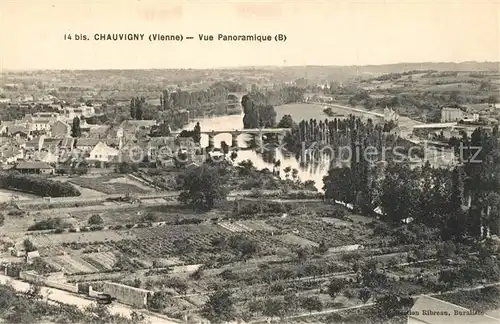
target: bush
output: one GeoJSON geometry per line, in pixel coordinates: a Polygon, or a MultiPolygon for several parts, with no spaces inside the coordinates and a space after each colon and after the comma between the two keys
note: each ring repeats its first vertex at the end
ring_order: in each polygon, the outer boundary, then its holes
{"type": "Polygon", "coordinates": [[[28,228],[28,231],[43,230],[55,229],[59,229],[69,227],[69,225],[65,223],[59,218],[48,218],[50,219],[43,220],[36,223],[28,228]]]}
{"type": "Polygon", "coordinates": [[[141,219],[141,221],[146,223],[149,222],[157,222],[159,218],[157,214],[149,212],[148,211],[141,219]]]}
{"type": "Polygon", "coordinates": [[[103,219],[102,218],[99,214],[94,214],[89,218],[88,223],[90,225],[100,225],[104,223],[103,219]]]}
{"type": "Polygon", "coordinates": [[[342,218],[348,215],[348,211],[346,208],[346,207],[339,205],[333,205],[326,215],[324,216],[328,217],[337,218],[342,218]]]}
{"type": "Polygon", "coordinates": [[[23,245],[26,252],[29,252],[37,250],[33,243],[28,239],[26,239],[23,241],[23,245]]]}

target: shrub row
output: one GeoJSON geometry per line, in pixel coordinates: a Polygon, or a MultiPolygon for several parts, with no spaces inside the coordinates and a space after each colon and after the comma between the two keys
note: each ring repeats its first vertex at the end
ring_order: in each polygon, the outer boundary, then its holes
{"type": "Polygon", "coordinates": [[[73,185],[57,181],[53,181],[39,176],[27,175],[16,172],[0,172],[0,187],[4,189],[13,189],[45,197],[61,197],[80,196],[81,194],[73,185]]]}

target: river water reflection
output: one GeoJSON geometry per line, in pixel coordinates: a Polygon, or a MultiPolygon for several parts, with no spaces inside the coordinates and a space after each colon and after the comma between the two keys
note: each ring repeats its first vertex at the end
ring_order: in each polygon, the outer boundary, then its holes
{"type": "MultiPolygon", "coordinates": [[[[317,187],[321,191],[323,184],[322,178],[327,173],[329,166],[329,160],[325,158],[319,161],[313,163],[301,164],[299,160],[293,155],[287,154],[277,149],[266,148],[265,155],[252,149],[245,150],[248,146],[247,142],[252,138],[247,135],[243,134],[238,137],[239,147],[243,149],[238,151],[238,156],[235,163],[248,159],[252,160],[255,167],[259,169],[267,168],[272,171],[273,165],[271,162],[273,158],[281,161],[280,171],[281,177],[285,176],[283,169],[287,167],[298,170],[298,176],[301,181],[314,180],[317,187]]],[[[202,131],[221,130],[243,130],[243,115],[238,115],[215,117],[207,118],[199,120],[202,131]]],[[[215,137],[214,146],[220,149],[222,140],[231,145],[231,134],[220,134],[215,137]]],[[[208,135],[202,135],[200,144],[204,147],[208,146],[208,135]]],[[[192,129],[198,121],[194,121],[184,128],[186,129],[192,129]]]]}

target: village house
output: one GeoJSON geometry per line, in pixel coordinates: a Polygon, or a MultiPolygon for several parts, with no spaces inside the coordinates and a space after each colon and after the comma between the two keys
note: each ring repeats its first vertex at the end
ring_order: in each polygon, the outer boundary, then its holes
{"type": "Polygon", "coordinates": [[[60,118],[60,114],[56,112],[37,112],[32,115],[35,118],[41,118],[56,119],[60,118]]]}
{"type": "Polygon", "coordinates": [[[22,173],[35,174],[53,174],[54,172],[54,167],[45,162],[35,161],[20,161],[15,165],[14,170],[18,171],[22,173]]]}
{"type": "Polygon", "coordinates": [[[100,142],[90,151],[89,158],[90,160],[104,162],[108,162],[112,160],[113,158],[119,154],[119,151],[101,142],[100,142]]]}
{"type": "Polygon", "coordinates": [[[442,134],[445,139],[449,139],[453,137],[459,138],[460,137],[460,133],[459,129],[452,127],[450,127],[442,130],[442,134]]]}
{"type": "Polygon", "coordinates": [[[107,145],[114,148],[119,149],[121,144],[119,143],[122,143],[120,139],[116,138],[106,138],[105,141],[106,145],[107,145]]]}
{"type": "Polygon", "coordinates": [[[52,124],[53,120],[52,119],[40,118],[33,118],[31,122],[28,123],[29,130],[33,132],[33,131],[42,132],[46,132],[50,131],[52,124]]]}
{"type": "Polygon", "coordinates": [[[59,146],[60,150],[65,151],[72,151],[74,147],[76,140],[77,139],[68,136],[61,140],[61,142],[59,146]]]}
{"type": "Polygon", "coordinates": [[[11,126],[15,125],[17,123],[14,121],[1,121],[0,124],[0,135],[3,136],[8,135],[8,128],[11,126]]]}
{"type": "Polygon", "coordinates": [[[42,137],[38,137],[27,141],[23,144],[23,148],[24,154],[26,159],[31,159],[34,155],[34,154],[40,150],[41,146],[43,143],[43,139],[42,137]]]}
{"type": "Polygon", "coordinates": [[[95,138],[103,139],[106,138],[106,135],[108,131],[110,128],[110,126],[106,125],[91,125],[88,132],[88,137],[95,138]]]}
{"type": "Polygon", "coordinates": [[[3,164],[10,164],[15,163],[18,159],[23,159],[24,155],[24,154],[23,150],[18,147],[6,146],[2,146],[0,149],[0,162],[3,164]]]}
{"type": "Polygon", "coordinates": [[[441,110],[441,123],[452,122],[457,122],[463,119],[464,117],[464,113],[461,109],[457,108],[451,108],[443,107],[441,110]]]}
{"type": "Polygon", "coordinates": [[[100,143],[100,139],[90,138],[75,138],[74,148],[78,149],[79,151],[87,153],[93,150],[98,143],[100,143]]]}
{"type": "Polygon", "coordinates": [[[158,122],[155,120],[126,120],[121,123],[117,131],[117,137],[123,137],[127,141],[133,137],[137,137],[138,133],[148,134],[153,126],[157,126],[158,122]]]}
{"type": "Polygon", "coordinates": [[[26,263],[28,264],[32,264],[34,259],[40,257],[39,251],[35,250],[35,251],[26,252],[25,259],[26,263]]]}
{"type": "Polygon", "coordinates": [[[397,122],[399,118],[399,116],[393,109],[386,106],[384,109],[384,121],[387,122],[394,121],[392,122],[397,122]]]}
{"type": "Polygon", "coordinates": [[[37,113],[37,115],[26,114],[23,120],[27,125],[30,131],[45,132],[49,132],[53,124],[59,119],[56,113],[47,113],[41,112],[43,113],[37,113]]]}
{"type": "Polygon", "coordinates": [[[67,119],[68,120],[72,120],[76,117],[80,118],[85,117],[90,117],[94,115],[95,115],[95,108],[91,106],[81,105],[83,106],[75,107],[64,107],[62,113],[63,117],[67,119]]]}
{"type": "Polygon", "coordinates": [[[149,159],[152,161],[159,160],[166,160],[172,157],[175,150],[175,139],[172,135],[171,137],[154,137],[150,139],[147,147],[149,159]]]}
{"type": "Polygon", "coordinates": [[[33,158],[34,161],[38,161],[43,162],[50,164],[53,164],[58,162],[59,160],[59,156],[53,152],[51,151],[42,151],[40,152],[36,152],[33,158]]]}
{"type": "Polygon", "coordinates": [[[26,126],[20,125],[14,125],[7,128],[7,132],[8,136],[13,137],[21,138],[30,140],[29,139],[31,138],[31,131],[26,126]]]}

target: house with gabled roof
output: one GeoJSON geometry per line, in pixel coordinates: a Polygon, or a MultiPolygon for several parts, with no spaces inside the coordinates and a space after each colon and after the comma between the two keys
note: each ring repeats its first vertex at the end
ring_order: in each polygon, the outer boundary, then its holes
{"type": "Polygon", "coordinates": [[[74,145],[75,148],[83,152],[89,152],[93,150],[97,144],[101,142],[101,140],[93,138],[77,138],[75,139],[76,143],[74,145]]]}
{"type": "Polygon", "coordinates": [[[39,174],[53,174],[54,172],[54,167],[49,164],[45,162],[37,161],[20,161],[15,165],[14,170],[18,171],[22,173],[39,174]]]}
{"type": "Polygon", "coordinates": [[[24,124],[21,124],[17,125],[7,126],[7,134],[12,137],[30,138],[31,133],[30,129],[25,125],[24,124]]]}
{"type": "Polygon", "coordinates": [[[111,161],[113,158],[119,154],[118,150],[108,146],[102,142],[100,142],[90,151],[89,155],[89,159],[94,161],[107,162],[111,161]]]}

